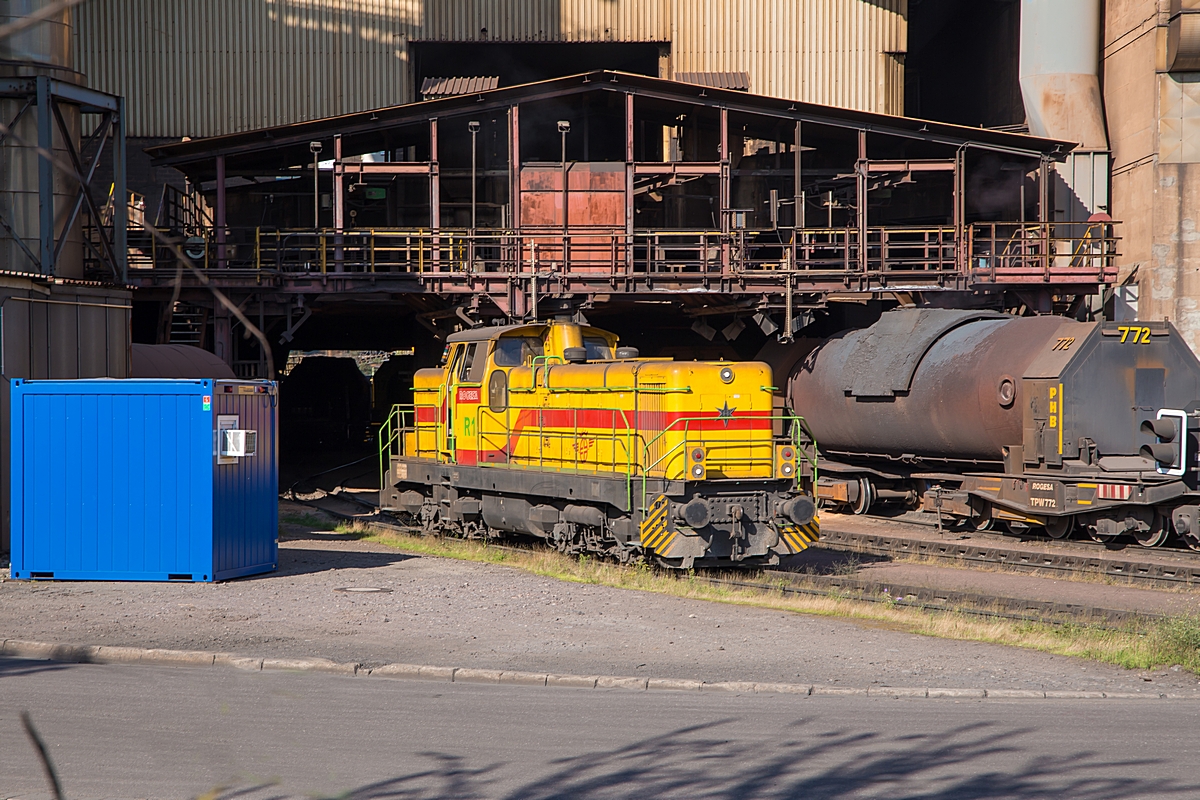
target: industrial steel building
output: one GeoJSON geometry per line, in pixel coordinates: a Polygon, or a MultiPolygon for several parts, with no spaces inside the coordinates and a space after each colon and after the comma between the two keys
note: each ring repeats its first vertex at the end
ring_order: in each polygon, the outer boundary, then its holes
{"type": "MultiPolygon", "coordinates": [[[[584,312],[636,338],[673,321],[678,327],[742,329],[742,318],[786,340],[838,303],[915,301],[1078,312],[1082,299],[1114,279],[1114,242],[1107,222],[1053,219],[1054,165],[1072,149],[1067,142],[847,110],[611,71],[595,72],[149,149],[155,163],[182,171],[214,212],[214,246],[193,233],[208,225],[185,208],[163,226],[195,243],[208,276],[282,342],[290,342],[311,315],[354,329],[339,336],[363,348],[376,339],[431,332],[440,338],[457,326],[584,312]]],[[[140,237],[129,275],[142,303],[156,302],[161,332],[170,323],[168,301],[203,304],[208,289],[189,272],[179,277],[171,250],[140,237]]],[[[227,315],[216,309],[212,345],[218,354],[245,364],[227,315]]]]}

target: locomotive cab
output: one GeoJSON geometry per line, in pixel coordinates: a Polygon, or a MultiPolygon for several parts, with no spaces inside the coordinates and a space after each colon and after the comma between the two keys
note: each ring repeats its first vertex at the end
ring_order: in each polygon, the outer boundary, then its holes
{"type": "Polygon", "coordinates": [[[764,363],[686,362],[640,357],[636,349],[618,347],[618,336],[600,329],[563,321],[464,330],[449,337],[441,367],[416,372],[412,410],[396,406],[381,438],[381,507],[412,516],[428,529],[468,535],[524,534],[547,539],[566,552],[600,552],[626,561],[640,556],[683,569],[698,564],[772,563],[807,548],[819,535],[812,492],[816,477],[815,446],[800,418],[775,414],[771,370],[764,363]]]}

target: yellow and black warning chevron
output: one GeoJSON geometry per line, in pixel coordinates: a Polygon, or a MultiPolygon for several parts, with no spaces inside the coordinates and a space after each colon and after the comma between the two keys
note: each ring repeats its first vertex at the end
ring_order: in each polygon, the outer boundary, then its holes
{"type": "Polygon", "coordinates": [[[675,537],[676,533],[669,530],[668,508],[670,503],[664,495],[660,495],[648,508],[643,521],[640,526],[640,532],[641,542],[644,548],[665,555],[675,537]]]}
{"type": "Polygon", "coordinates": [[[819,539],[819,520],[815,517],[809,524],[802,526],[791,524],[779,526],[780,539],[786,544],[792,553],[798,553],[806,549],[819,539]]]}

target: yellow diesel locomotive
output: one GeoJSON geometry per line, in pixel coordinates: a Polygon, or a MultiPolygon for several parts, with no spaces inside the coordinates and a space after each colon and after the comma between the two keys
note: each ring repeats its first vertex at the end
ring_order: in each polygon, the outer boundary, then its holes
{"type": "Polygon", "coordinates": [[[619,347],[616,334],[567,321],[475,328],[450,335],[441,368],[419,370],[414,377],[414,405],[394,408],[381,433],[381,508],[411,518],[428,531],[465,536],[528,535],[546,540],[565,553],[595,553],[627,562],[640,558],[673,568],[773,563],[807,548],[819,535],[812,490],[816,482],[816,447],[802,420],[774,407],[771,368],[764,363],[686,362],[640,357],[635,348],[619,347]]]}

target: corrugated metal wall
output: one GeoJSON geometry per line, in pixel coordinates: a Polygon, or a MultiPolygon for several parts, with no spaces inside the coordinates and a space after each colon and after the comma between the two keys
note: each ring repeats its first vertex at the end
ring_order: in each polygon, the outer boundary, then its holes
{"type": "Polygon", "coordinates": [[[421,22],[421,29],[416,38],[453,41],[480,39],[518,41],[618,41],[622,42],[669,41],[671,8],[679,0],[428,0],[421,22]]]}
{"type": "Polygon", "coordinates": [[[207,136],[323,117],[410,101],[414,96],[408,62],[408,42],[415,40],[559,41],[669,41],[674,71],[749,71],[753,92],[874,111],[902,113],[903,71],[899,58],[907,43],[907,0],[91,0],[76,7],[77,62],[92,87],[127,96],[130,115],[129,135],[143,137],[207,136]]]}
{"type": "Polygon", "coordinates": [[[92,87],[127,96],[129,115],[128,135],[154,137],[207,136],[317,118],[403,102],[406,98],[408,71],[403,47],[416,28],[412,21],[419,2],[402,0],[96,0],[76,7],[77,63],[92,87]]]}
{"type": "Polygon", "coordinates": [[[903,80],[895,91],[894,65],[899,61],[888,53],[903,53],[907,44],[907,0],[676,0],[672,24],[672,66],[675,71],[747,71],[751,76],[751,92],[863,110],[899,114],[903,112],[903,80]]]}

